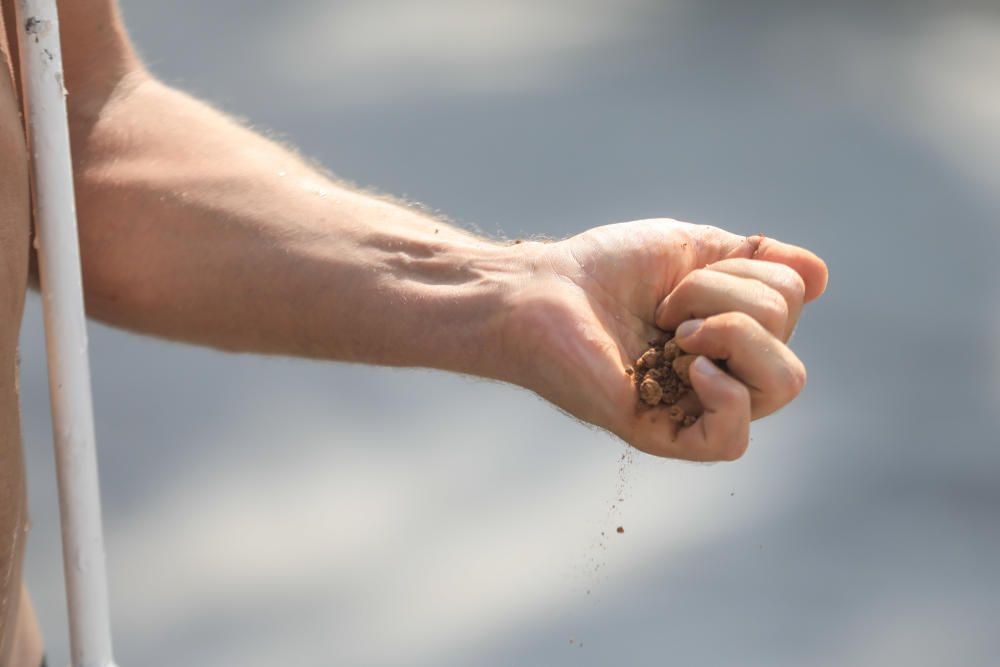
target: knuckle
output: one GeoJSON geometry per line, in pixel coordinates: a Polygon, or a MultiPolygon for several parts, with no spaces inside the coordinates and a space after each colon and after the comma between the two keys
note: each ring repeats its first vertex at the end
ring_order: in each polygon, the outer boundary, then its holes
{"type": "Polygon", "coordinates": [[[729,438],[723,442],[718,452],[719,460],[730,462],[740,459],[747,451],[749,444],[749,437],[747,433],[742,433],[729,438]]]}
{"type": "Polygon", "coordinates": [[[777,282],[782,292],[787,299],[800,303],[804,301],[806,289],[805,282],[799,273],[793,269],[783,265],[779,265],[783,268],[778,272],[777,282]]]}
{"type": "Polygon", "coordinates": [[[692,292],[701,288],[707,277],[707,271],[703,268],[693,270],[685,276],[675,289],[674,292],[686,297],[692,292]]]}
{"type": "Polygon", "coordinates": [[[784,297],[780,294],[773,290],[768,290],[769,294],[761,300],[761,324],[767,329],[779,336],[784,331],[789,315],[789,307],[784,297]]]}
{"type": "Polygon", "coordinates": [[[765,393],[772,395],[779,405],[784,405],[792,401],[801,393],[805,386],[807,377],[805,366],[796,358],[781,366],[781,370],[776,373],[766,389],[765,393]]]}
{"type": "Polygon", "coordinates": [[[659,318],[664,322],[677,317],[685,317],[699,301],[699,295],[702,291],[706,272],[702,269],[696,269],[687,274],[674,288],[666,298],[659,318]]]}
{"type": "Polygon", "coordinates": [[[720,405],[736,414],[749,409],[751,401],[750,389],[743,383],[734,379],[715,389],[717,394],[716,399],[720,405]]]}
{"type": "Polygon", "coordinates": [[[796,358],[793,363],[789,366],[789,376],[788,380],[790,388],[791,398],[795,398],[801,393],[805,386],[807,381],[807,371],[803,363],[796,358]]]}
{"type": "Polygon", "coordinates": [[[694,245],[698,240],[698,228],[695,224],[669,219],[660,219],[661,222],[669,226],[670,239],[678,246],[685,249],[693,249],[694,245]]]}
{"type": "Polygon", "coordinates": [[[706,322],[716,333],[719,337],[726,340],[730,340],[740,335],[756,324],[756,321],[748,314],[738,311],[733,311],[714,316],[706,322]]]}

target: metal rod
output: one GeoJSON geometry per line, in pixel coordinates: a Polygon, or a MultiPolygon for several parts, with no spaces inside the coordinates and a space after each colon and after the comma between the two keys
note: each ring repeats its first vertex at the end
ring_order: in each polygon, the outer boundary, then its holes
{"type": "Polygon", "coordinates": [[[76,667],[113,667],[104,545],[103,541],[86,329],[62,61],[56,0],[16,0],[22,82],[32,166],[36,234],[45,325],[49,381],[57,469],[72,665],[76,667]]]}

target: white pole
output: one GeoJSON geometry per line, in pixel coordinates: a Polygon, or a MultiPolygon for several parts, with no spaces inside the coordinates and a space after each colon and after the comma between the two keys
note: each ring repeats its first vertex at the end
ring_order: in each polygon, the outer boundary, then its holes
{"type": "Polygon", "coordinates": [[[16,0],[21,71],[33,172],[34,207],[45,326],[60,505],[72,667],[113,667],[105,559],[102,531],[86,330],[63,73],[56,0],[16,0]]]}

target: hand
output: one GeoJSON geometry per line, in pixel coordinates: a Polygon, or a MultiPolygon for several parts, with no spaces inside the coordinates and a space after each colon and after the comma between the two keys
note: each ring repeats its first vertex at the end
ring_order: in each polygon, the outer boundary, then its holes
{"type": "Polygon", "coordinates": [[[645,220],[599,227],[558,243],[519,245],[531,265],[531,276],[515,294],[504,330],[504,345],[512,362],[513,379],[577,417],[611,431],[639,449],[655,455],[701,461],[737,459],[748,447],[750,421],[775,411],[795,398],[805,384],[806,369],[786,345],[804,305],[823,293],[828,278],[825,263],[809,251],[759,236],[741,237],[716,228],[665,220],[645,220]],[[677,331],[679,345],[687,352],[727,362],[728,374],[703,357],[692,366],[691,383],[705,411],[695,424],[683,429],[668,419],[665,407],[639,408],[636,389],[625,369],[664,331],[677,331]]]}

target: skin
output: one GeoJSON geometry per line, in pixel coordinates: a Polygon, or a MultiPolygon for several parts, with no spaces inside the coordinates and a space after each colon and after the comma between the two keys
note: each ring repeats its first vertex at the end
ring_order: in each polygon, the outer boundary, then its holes
{"type": "MultiPolygon", "coordinates": [[[[774,412],[794,398],[805,384],[805,368],[786,345],[805,303],[820,296],[828,280],[825,264],[809,251],[762,237],[745,238],[716,228],[660,219],[601,226],[560,242],[505,244],[479,238],[419,211],[336,182],[300,157],[152,77],[134,54],[112,1],[63,0],[60,5],[86,303],[89,316],[137,332],[229,350],[386,365],[431,367],[506,381],[531,389],[575,417],[597,425],[650,454],[700,461],[733,460],[747,449],[750,421],[774,412]],[[690,373],[704,413],[693,426],[679,430],[660,409],[636,410],[636,392],[624,369],[659,331],[677,329],[683,349],[728,362],[728,375],[701,358],[690,373]]],[[[15,84],[6,65],[16,58],[0,43],[0,268],[0,500],[0,664],[37,667],[42,649],[27,595],[18,595],[26,518],[15,377],[16,344],[29,272],[29,218],[27,163],[15,84]]],[[[14,35],[11,6],[3,0],[8,36],[14,35]]]]}
{"type": "Polygon", "coordinates": [[[30,206],[27,162],[7,42],[0,30],[0,664],[27,665],[40,654],[40,642],[29,605],[21,603],[21,569],[27,522],[23,455],[21,447],[17,387],[17,343],[27,282],[30,224],[30,206]]]}

